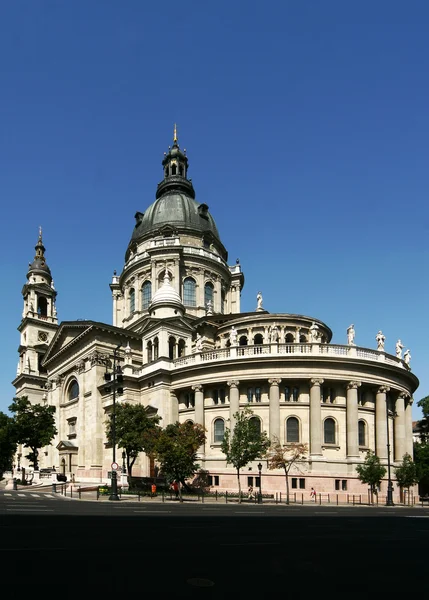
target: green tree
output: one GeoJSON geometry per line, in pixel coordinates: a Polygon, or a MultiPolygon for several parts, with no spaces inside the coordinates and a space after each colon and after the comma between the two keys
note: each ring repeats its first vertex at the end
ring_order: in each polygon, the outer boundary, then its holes
{"type": "Polygon", "coordinates": [[[425,443],[429,443],[429,396],[426,396],[417,402],[417,406],[422,409],[423,417],[419,422],[418,420],[418,426],[419,434],[421,442],[425,443]]]}
{"type": "Polygon", "coordinates": [[[38,470],[38,450],[44,446],[50,445],[52,440],[57,433],[54,415],[55,411],[55,407],[51,406],[43,406],[39,404],[32,405],[28,398],[24,396],[20,398],[14,398],[12,403],[9,407],[9,411],[14,414],[13,421],[16,442],[25,446],[31,450],[26,456],[32,464],[35,470],[38,470]]]}
{"type": "Polygon", "coordinates": [[[154,455],[160,465],[160,470],[169,482],[175,481],[179,483],[179,496],[181,502],[182,500],[182,485],[186,485],[186,480],[194,475],[200,467],[197,463],[197,453],[199,448],[204,444],[206,437],[205,429],[202,425],[189,422],[168,424],[165,429],[160,430],[159,434],[154,442],[154,455]]]}
{"type": "Polygon", "coordinates": [[[239,411],[234,414],[235,424],[233,431],[226,428],[221,447],[222,452],[226,455],[226,460],[227,464],[231,464],[236,468],[239,494],[239,501],[241,504],[241,495],[240,470],[253,460],[264,457],[267,451],[270,446],[270,442],[265,431],[260,432],[252,420],[253,412],[249,407],[245,407],[243,411],[239,411]]]}
{"type": "Polygon", "coordinates": [[[419,484],[419,494],[422,496],[429,495],[429,444],[425,443],[414,443],[414,458],[416,466],[416,471],[419,484]]]}
{"type": "Polygon", "coordinates": [[[418,481],[416,464],[413,461],[411,456],[407,452],[403,457],[402,463],[397,467],[394,470],[395,475],[397,480],[397,484],[400,488],[401,501],[403,501],[403,490],[408,488],[408,492],[411,486],[415,485],[418,481]]]}
{"type": "Polygon", "coordinates": [[[15,433],[13,419],[0,411],[0,479],[2,478],[4,472],[12,468],[13,457],[16,451],[17,446],[15,433]]]}
{"type": "Polygon", "coordinates": [[[300,443],[292,443],[285,445],[281,444],[278,438],[274,438],[268,454],[268,467],[270,470],[279,469],[283,469],[285,473],[286,487],[286,504],[289,504],[290,499],[289,482],[289,473],[292,467],[305,458],[305,456],[308,451],[308,445],[300,443]]]}
{"type": "MultiPolygon", "coordinates": [[[[115,406],[115,437],[117,446],[123,449],[126,453],[127,471],[128,476],[132,477],[132,469],[139,453],[144,452],[149,456],[153,455],[156,436],[159,427],[158,425],[161,419],[160,415],[149,415],[145,406],[139,404],[121,403],[115,406]]],[[[113,444],[112,419],[111,413],[106,422],[106,436],[109,443],[113,444]]]]}
{"type": "Polygon", "coordinates": [[[373,451],[369,450],[366,455],[364,463],[356,467],[358,478],[361,482],[369,485],[371,492],[371,504],[373,501],[373,494],[377,492],[377,488],[379,488],[382,480],[386,473],[386,468],[381,465],[379,457],[375,455],[373,451]]]}

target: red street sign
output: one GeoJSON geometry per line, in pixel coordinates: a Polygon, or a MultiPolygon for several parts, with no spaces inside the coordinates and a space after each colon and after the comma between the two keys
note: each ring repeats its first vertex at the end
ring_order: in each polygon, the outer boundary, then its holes
{"type": "Polygon", "coordinates": [[[116,469],[117,471],[119,467],[118,463],[114,462],[111,465],[112,470],[116,471],[116,469]]]}

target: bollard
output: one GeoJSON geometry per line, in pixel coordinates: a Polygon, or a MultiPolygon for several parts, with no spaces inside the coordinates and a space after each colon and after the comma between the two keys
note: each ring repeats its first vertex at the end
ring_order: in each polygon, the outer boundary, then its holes
{"type": "Polygon", "coordinates": [[[78,491],[79,499],[81,499],[81,489],[79,486],[78,491]]]}
{"type": "Polygon", "coordinates": [[[162,491],[162,502],[164,503],[165,502],[164,491],[163,489],[162,491]]]}
{"type": "Polygon", "coordinates": [[[218,492],[216,488],[215,493],[215,497],[217,503],[218,496],[218,492]]]}
{"type": "Polygon", "coordinates": [[[57,491],[56,483],[52,483],[52,492],[54,493],[58,492],[57,491]]]}
{"type": "Polygon", "coordinates": [[[228,493],[226,490],[225,495],[225,503],[227,503],[227,497],[228,493]]]}
{"type": "Polygon", "coordinates": [[[13,478],[13,490],[17,491],[15,490],[19,489],[17,487],[17,479],[15,478],[13,478]]]}

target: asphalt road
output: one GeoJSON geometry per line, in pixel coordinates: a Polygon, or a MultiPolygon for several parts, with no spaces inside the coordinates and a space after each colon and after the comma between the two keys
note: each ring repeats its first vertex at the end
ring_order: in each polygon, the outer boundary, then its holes
{"type": "Polygon", "coordinates": [[[272,598],[331,598],[398,597],[401,589],[419,597],[427,594],[425,570],[429,533],[429,508],[308,506],[197,504],[183,503],[84,501],[55,496],[50,493],[0,492],[0,556],[3,580],[14,584],[13,598],[25,598],[37,591],[62,598],[121,596],[151,598],[249,599],[268,595],[272,598]]]}

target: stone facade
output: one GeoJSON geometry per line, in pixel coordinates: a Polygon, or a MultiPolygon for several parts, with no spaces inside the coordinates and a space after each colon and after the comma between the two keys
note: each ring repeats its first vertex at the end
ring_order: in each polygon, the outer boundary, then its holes
{"type": "MultiPolygon", "coordinates": [[[[123,394],[115,401],[144,404],[162,417],[161,425],[189,420],[203,424],[208,435],[200,456],[201,467],[209,472],[215,489],[236,489],[236,475],[226,463],[220,447],[224,429],[233,426],[235,411],[250,405],[263,430],[284,444],[298,441],[309,445],[308,456],[290,474],[293,492],[308,494],[312,486],[320,493],[368,493],[356,477],[355,469],[371,448],[386,464],[388,427],[392,467],[408,452],[412,455],[413,440],[411,408],[418,381],[406,360],[386,353],[382,343],[375,349],[357,347],[350,338],[347,345],[331,344],[332,332],[326,324],[314,318],[301,315],[271,313],[265,309],[259,292],[254,313],[240,312],[240,296],[245,280],[240,263],[228,266],[227,255],[207,206],[196,202],[192,185],[187,176],[188,161],[176,141],[163,161],[164,179],[158,186],[156,203],[145,213],[136,213],[136,226],[127,250],[122,274],[114,274],[110,285],[113,301],[113,325],[90,321],[57,322],[55,303],[56,293],[46,260],[40,231],[35,260],[27,273],[28,283],[23,287],[24,310],[21,325],[20,361],[14,382],[17,397],[25,395],[34,403],[44,402],[56,407],[58,435],[52,444],[41,452],[40,467],[54,467],[82,482],[106,482],[113,451],[106,445],[105,422],[113,403],[112,392],[106,392],[105,374],[111,367],[115,347],[124,373],[123,394]]],[[[284,491],[284,473],[269,471],[263,460],[263,492],[284,491]]],[[[257,460],[243,471],[242,485],[257,481],[257,460]]],[[[149,461],[143,454],[133,468],[133,475],[149,475],[149,461]]],[[[21,466],[26,464],[20,448],[21,466]]]]}

